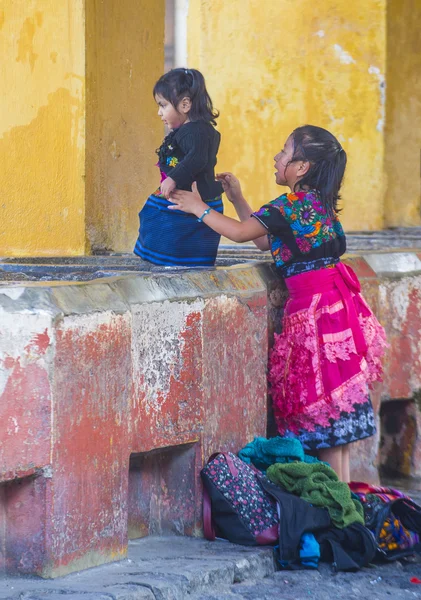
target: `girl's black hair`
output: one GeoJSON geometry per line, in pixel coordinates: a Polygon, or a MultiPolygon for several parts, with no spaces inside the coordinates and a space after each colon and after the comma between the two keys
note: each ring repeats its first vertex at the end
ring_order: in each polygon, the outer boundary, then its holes
{"type": "Polygon", "coordinates": [[[177,68],[171,70],[160,77],[153,89],[153,96],[160,95],[173,105],[176,110],[180,101],[185,97],[191,98],[191,108],[189,112],[189,119],[192,121],[204,121],[216,126],[216,119],[219,115],[218,111],[214,110],[212,102],[206,88],[204,77],[198,70],[194,69],[177,68]]]}
{"type": "Polygon", "coordinates": [[[343,178],[347,161],[346,153],[336,138],[328,131],[320,127],[309,125],[305,125],[294,130],[291,135],[294,147],[292,162],[303,160],[309,161],[310,167],[304,177],[297,182],[296,186],[302,188],[306,186],[319,192],[321,200],[329,215],[333,217],[335,212],[339,212],[337,205],[340,198],[339,192],[343,178]]]}

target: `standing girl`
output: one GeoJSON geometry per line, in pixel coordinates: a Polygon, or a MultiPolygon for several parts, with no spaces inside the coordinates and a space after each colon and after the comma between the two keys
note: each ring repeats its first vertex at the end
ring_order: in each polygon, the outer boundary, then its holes
{"type": "Polygon", "coordinates": [[[194,69],[176,68],[163,75],[154,86],[153,94],[159,108],[158,114],[170,131],[157,151],[159,159],[157,164],[161,172],[161,184],[157,191],[150,195],[144,207],[139,214],[140,220],[139,236],[134,249],[135,254],[155,264],[169,266],[214,266],[220,238],[218,233],[190,214],[180,211],[169,211],[169,195],[176,188],[180,190],[191,190],[192,182],[196,181],[200,195],[205,200],[207,207],[219,213],[223,213],[223,205],[221,195],[223,191],[221,183],[216,181],[214,171],[221,136],[214,127],[218,112],[214,111],[202,74],[194,69]]]}
{"type": "Polygon", "coordinates": [[[308,125],[296,129],[288,138],[282,151],[275,157],[276,181],[278,185],[288,186],[291,191],[266,204],[253,214],[242,194],[238,180],[230,173],[220,175],[227,196],[234,204],[242,222],[209,211],[196,191],[190,193],[175,191],[171,196],[175,209],[187,211],[205,219],[206,224],[235,242],[253,241],[262,249],[270,247],[278,272],[284,277],[290,295],[284,311],[282,334],[276,336],[269,363],[269,379],[278,431],[282,436],[297,436],[306,449],[318,452],[319,458],[329,463],[343,481],[349,481],[349,443],[373,435],[375,426],[372,404],[368,395],[368,387],[382,376],[381,358],[386,344],[384,331],[360,293],[360,284],[353,270],[339,261],[346,248],[346,240],[338,218],[337,203],[347,160],[346,153],[334,136],[322,128],[308,125]]]}

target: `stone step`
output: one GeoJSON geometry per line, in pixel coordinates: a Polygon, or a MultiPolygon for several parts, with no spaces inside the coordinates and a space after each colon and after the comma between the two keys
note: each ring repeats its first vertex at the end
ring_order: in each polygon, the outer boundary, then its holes
{"type": "Polygon", "coordinates": [[[221,587],[230,589],[233,585],[256,579],[260,580],[274,574],[275,568],[272,549],[267,547],[263,548],[238,546],[224,541],[209,542],[203,539],[169,536],[160,537],[154,536],[131,541],[129,545],[128,559],[122,561],[87,570],[52,580],[43,580],[39,578],[7,577],[0,577],[0,600],[107,600],[183,600],[202,594],[218,592],[221,587]]]}

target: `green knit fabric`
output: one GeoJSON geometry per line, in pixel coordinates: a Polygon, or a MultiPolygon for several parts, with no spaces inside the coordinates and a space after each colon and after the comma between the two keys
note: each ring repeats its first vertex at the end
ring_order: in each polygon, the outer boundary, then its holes
{"type": "Polygon", "coordinates": [[[312,463],[319,462],[317,458],[305,454],[301,442],[295,438],[283,438],[278,436],[273,438],[268,439],[261,437],[255,437],[253,441],[248,444],[242,449],[238,453],[239,458],[248,464],[253,463],[259,470],[265,470],[271,465],[275,463],[287,463],[295,461],[300,461],[312,463]]]}
{"type": "Polygon", "coordinates": [[[364,525],[363,509],[361,503],[351,497],[351,492],[347,484],[339,480],[334,470],[324,463],[310,464],[302,462],[284,464],[274,464],[268,468],[267,475],[270,480],[290,492],[309,502],[314,506],[327,508],[333,524],[339,528],[343,528],[356,521],[364,525]]]}

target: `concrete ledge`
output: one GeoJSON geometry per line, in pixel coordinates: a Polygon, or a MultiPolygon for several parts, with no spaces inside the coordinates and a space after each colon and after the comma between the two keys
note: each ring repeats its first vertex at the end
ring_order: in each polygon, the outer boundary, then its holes
{"type": "MultiPolygon", "coordinates": [[[[201,534],[201,488],[198,474],[207,456],[221,449],[236,451],[257,435],[265,435],[268,408],[266,377],[267,353],[274,331],[279,331],[286,294],[285,284],[276,277],[269,263],[258,262],[205,270],[173,270],[145,273],[109,270],[106,278],[82,282],[47,282],[7,283],[0,287],[0,437],[4,442],[0,448],[0,566],[7,571],[55,577],[110,561],[120,560],[126,556],[128,538],[168,532],[194,536],[201,534]]],[[[361,279],[364,294],[385,327],[391,344],[385,360],[386,376],[373,393],[374,407],[389,399],[412,398],[421,387],[421,330],[418,323],[421,303],[421,272],[413,269],[420,257],[415,252],[406,254],[354,255],[347,257],[361,279]]],[[[380,433],[352,448],[352,477],[376,482],[380,433]]]]}
{"type": "Polygon", "coordinates": [[[272,274],[268,265],[198,272],[130,275],[80,283],[57,282],[7,286],[0,289],[1,338],[0,437],[4,442],[0,449],[0,563],[5,570],[54,577],[126,556],[128,536],[172,531],[188,535],[201,534],[201,492],[199,472],[205,458],[219,449],[237,450],[256,435],[265,435],[267,402],[265,370],[268,340],[266,279],[272,274]]]}

